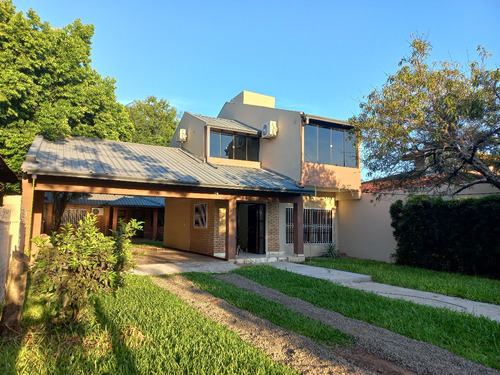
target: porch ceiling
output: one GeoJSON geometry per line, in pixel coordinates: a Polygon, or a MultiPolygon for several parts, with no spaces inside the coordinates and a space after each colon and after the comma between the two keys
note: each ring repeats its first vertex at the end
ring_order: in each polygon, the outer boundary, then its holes
{"type": "Polygon", "coordinates": [[[296,185],[293,180],[266,169],[224,165],[214,166],[180,148],[154,146],[82,137],[74,137],[56,141],[48,141],[41,136],[37,136],[28,153],[22,167],[26,174],[49,177],[77,178],[87,180],[101,180],[101,182],[95,181],[96,186],[105,181],[136,183],[184,187],[210,188],[237,191],[249,191],[300,194],[309,194],[313,192],[296,185]]]}

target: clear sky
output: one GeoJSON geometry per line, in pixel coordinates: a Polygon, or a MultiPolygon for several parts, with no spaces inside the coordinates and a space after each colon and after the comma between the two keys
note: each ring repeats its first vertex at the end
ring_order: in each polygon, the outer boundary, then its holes
{"type": "Polygon", "coordinates": [[[387,76],[397,70],[399,60],[409,54],[410,33],[425,35],[433,46],[431,58],[436,61],[451,60],[463,63],[477,59],[476,47],[481,44],[494,55],[489,61],[489,68],[500,67],[500,0],[397,0],[350,1],[302,0],[258,0],[254,1],[232,0],[186,0],[180,1],[136,0],[13,0],[17,10],[25,11],[32,8],[54,27],[62,27],[80,18],[83,23],[95,25],[92,54],[92,67],[102,75],[116,78],[116,97],[123,104],[152,95],[165,99],[180,110],[215,117],[225,103],[244,89],[276,97],[276,107],[345,120],[359,112],[359,101],[376,87],[381,87],[387,76]]]}

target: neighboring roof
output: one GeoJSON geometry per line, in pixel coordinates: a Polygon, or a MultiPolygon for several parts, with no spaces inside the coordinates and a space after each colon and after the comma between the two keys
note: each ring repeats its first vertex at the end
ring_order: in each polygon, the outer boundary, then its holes
{"type": "MultiPolygon", "coordinates": [[[[87,194],[79,198],[69,201],[71,205],[100,206],[138,207],[147,208],[163,208],[164,206],[165,198],[161,197],[132,196],[128,195],[93,194],[87,194]]],[[[53,203],[53,194],[45,194],[45,203],[53,203]]]]}
{"type": "Polygon", "coordinates": [[[49,141],[38,135],[29,150],[25,161],[22,166],[23,170],[30,175],[42,175],[120,181],[160,184],[178,186],[274,192],[296,193],[312,193],[312,191],[297,186],[292,179],[261,168],[219,165],[215,166],[208,163],[180,148],[155,146],[89,138],[74,137],[56,141],[49,141]]]}
{"type": "MultiPolygon", "coordinates": [[[[412,178],[404,174],[398,174],[363,182],[362,181],[361,188],[362,193],[385,193],[400,190],[415,190],[429,188],[450,183],[448,176],[441,174],[432,174],[421,176],[423,175],[416,174],[412,178]]],[[[474,172],[465,172],[453,177],[453,184],[459,186],[477,180],[482,179],[482,176],[474,172]]]]}
{"type": "Polygon", "coordinates": [[[2,157],[0,155],[0,182],[3,183],[17,183],[19,180],[15,173],[11,170],[2,157]]]}
{"type": "Polygon", "coordinates": [[[208,117],[208,116],[197,115],[187,112],[192,116],[204,122],[209,126],[215,129],[231,131],[247,134],[254,135],[259,135],[259,130],[250,126],[234,120],[219,118],[208,117]]]}

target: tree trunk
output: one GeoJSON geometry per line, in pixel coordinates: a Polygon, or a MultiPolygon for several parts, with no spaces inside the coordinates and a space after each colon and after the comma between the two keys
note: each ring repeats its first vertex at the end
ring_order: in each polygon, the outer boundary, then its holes
{"type": "Polygon", "coordinates": [[[22,309],[24,303],[29,259],[27,255],[19,251],[12,252],[12,255],[7,280],[3,311],[2,317],[0,323],[0,336],[7,337],[16,332],[15,330],[20,320],[22,309]]]}

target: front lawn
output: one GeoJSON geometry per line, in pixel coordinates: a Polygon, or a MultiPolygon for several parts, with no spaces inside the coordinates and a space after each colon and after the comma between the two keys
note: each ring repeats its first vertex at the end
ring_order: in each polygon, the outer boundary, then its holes
{"type": "Polygon", "coordinates": [[[495,280],[482,277],[478,277],[459,274],[433,271],[425,269],[403,266],[399,266],[392,264],[370,260],[346,258],[311,258],[304,264],[370,275],[375,282],[442,294],[477,301],[500,305],[500,280],[495,280]]]}
{"type": "Polygon", "coordinates": [[[149,278],[131,276],[127,286],[118,290],[115,294],[103,294],[97,300],[95,308],[85,322],[77,325],[57,326],[46,323],[48,313],[44,308],[40,298],[34,293],[29,294],[23,317],[24,332],[14,340],[0,340],[0,374],[7,374],[156,374],[296,374],[292,369],[272,361],[264,354],[251,345],[240,339],[237,334],[202,316],[172,294],[154,285],[149,278]]]}
{"type": "Polygon", "coordinates": [[[493,368],[500,369],[500,324],[483,317],[478,317],[445,309],[441,309],[420,305],[407,301],[387,298],[334,284],[328,281],[295,274],[268,266],[241,267],[234,272],[283,293],[309,302],[316,306],[338,312],[345,316],[364,321],[414,339],[430,343],[441,347],[470,360],[493,368]]]}

